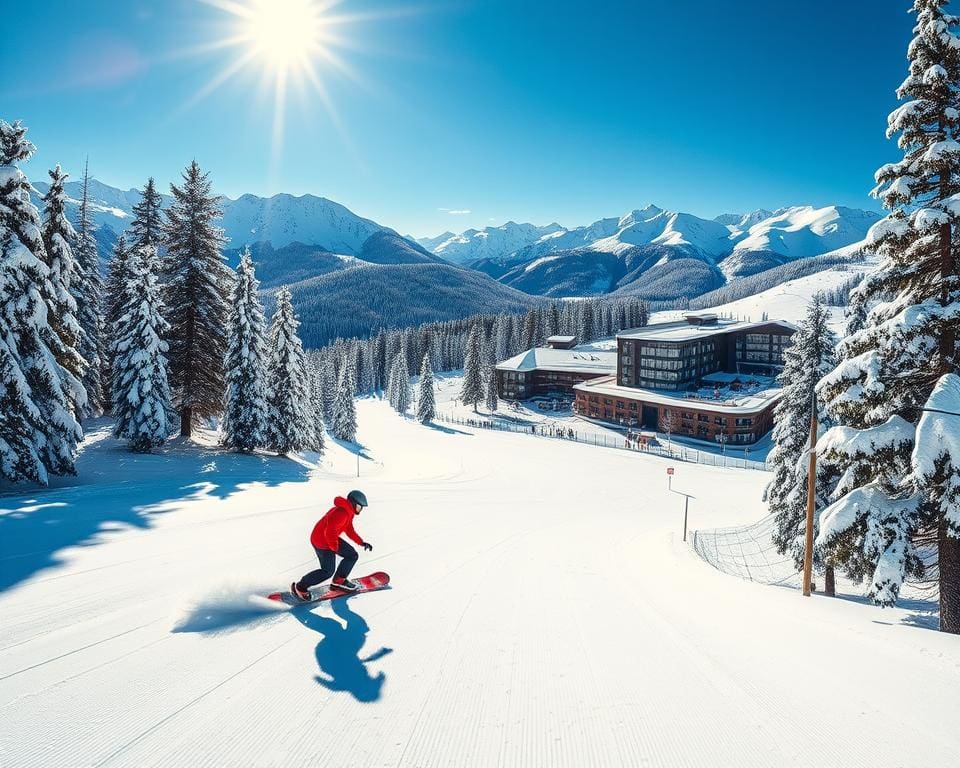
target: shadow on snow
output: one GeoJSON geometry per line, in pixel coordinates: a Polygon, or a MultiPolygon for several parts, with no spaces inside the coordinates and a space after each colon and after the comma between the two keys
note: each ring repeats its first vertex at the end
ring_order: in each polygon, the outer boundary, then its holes
{"type": "Polygon", "coordinates": [[[315,647],[315,656],[321,674],[315,676],[316,682],[330,691],[350,693],[357,701],[367,703],[380,699],[385,677],[384,671],[371,676],[366,665],[391,653],[391,648],[382,647],[365,657],[360,656],[369,628],[364,618],[350,608],[348,602],[352,597],[348,596],[330,601],[332,616],[304,609],[296,608],[291,612],[305,626],[323,636],[315,647]]]}
{"type": "Polygon", "coordinates": [[[122,442],[108,436],[109,425],[98,424],[99,430],[90,434],[77,461],[78,477],[53,479],[52,487],[24,492],[21,488],[8,486],[0,497],[0,591],[7,590],[41,570],[61,564],[60,552],[69,547],[103,544],[103,534],[122,526],[149,529],[158,515],[174,510],[181,502],[202,498],[226,498],[249,484],[278,485],[282,483],[307,481],[312,466],[299,460],[260,454],[244,455],[174,439],[157,454],[135,454],[127,451],[122,442]]]}

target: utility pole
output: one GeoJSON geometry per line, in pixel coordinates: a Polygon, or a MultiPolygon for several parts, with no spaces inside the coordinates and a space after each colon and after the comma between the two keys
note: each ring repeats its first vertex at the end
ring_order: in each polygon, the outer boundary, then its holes
{"type": "Polygon", "coordinates": [[[811,591],[813,551],[816,477],[816,465],[817,417],[816,395],[814,391],[811,398],[811,410],[808,477],[804,560],[803,565],[803,596],[810,596],[811,591]]]}

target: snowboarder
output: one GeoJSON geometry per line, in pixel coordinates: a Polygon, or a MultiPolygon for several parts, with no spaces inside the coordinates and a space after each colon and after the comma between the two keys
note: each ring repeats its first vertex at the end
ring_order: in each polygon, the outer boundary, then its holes
{"type": "Polygon", "coordinates": [[[334,505],[314,526],[310,540],[316,552],[321,567],[310,572],[291,585],[291,593],[301,600],[308,601],[312,599],[309,590],[333,575],[332,584],[339,590],[356,591],[360,586],[348,578],[350,573],[358,558],[357,550],[339,536],[344,533],[354,542],[368,552],[374,548],[357,534],[353,526],[353,517],[368,505],[367,498],[361,491],[353,490],[345,498],[337,496],[334,500],[334,505]],[[342,558],[335,571],[337,554],[342,558]]]}

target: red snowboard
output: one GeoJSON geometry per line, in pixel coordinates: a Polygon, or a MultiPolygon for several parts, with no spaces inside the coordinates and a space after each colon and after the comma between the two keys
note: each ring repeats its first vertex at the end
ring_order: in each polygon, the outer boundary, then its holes
{"type": "Polygon", "coordinates": [[[373,591],[389,587],[389,575],[384,572],[376,572],[369,575],[352,580],[360,585],[360,589],[351,591],[339,589],[332,585],[327,585],[316,590],[311,591],[312,599],[308,601],[300,600],[289,591],[277,592],[268,595],[269,599],[276,600],[292,606],[305,605],[321,601],[358,593],[373,591]]]}

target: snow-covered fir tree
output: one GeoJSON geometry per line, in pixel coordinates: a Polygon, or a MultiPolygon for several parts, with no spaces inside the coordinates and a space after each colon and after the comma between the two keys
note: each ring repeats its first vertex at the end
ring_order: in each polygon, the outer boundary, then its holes
{"type": "Polygon", "coordinates": [[[310,421],[312,428],[312,439],[310,449],[319,453],[323,452],[325,448],[324,435],[325,426],[324,409],[324,394],[323,390],[324,380],[315,355],[307,359],[308,384],[310,395],[310,421]]]}
{"type": "Polygon", "coordinates": [[[249,248],[245,248],[236,270],[228,324],[229,332],[225,363],[226,393],[224,406],[223,441],[225,446],[243,452],[249,452],[266,444],[267,399],[266,394],[267,353],[266,324],[263,306],[258,294],[259,286],[249,248]]]}
{"type": "MultiPolygon", "coordinates": [[[[121,234],[115,242],[105,285],[103,306],[104,310],[103,326],[104,338],[104,355],[107,374],[103,379],[110,393],[114,392],[115,384],[113,377],[113,351],[117,342],[118,322],[126,302],[126,293],[129,287],[130,267],[129,263],[133,255],[124,234],[121,234]]],[[[112,396],[109,404],[112,407],[112,396]]]]}
{"type": "Polygon", "coordinates": [[[495,412],[498,408],[498,383],[495,366],[489,365],[485,386],[486,392],[485,404],[488,411],[495,412]]]}
{"type": "Polygon", "coordinates": [[[960,328],[960,289],[956,252],[960,239],[960,39],[955,32],[959,20],[947,13],[948,0],[915,0],[913,7],[917,20],[908,50],[909,74],[897,91],[903,102],[888,118],[888,136],[897,135],[904,157],[877,170],[875,194],[892,213],[872,227],[868,236],[884,261],[856,290],[869,308],[864,326],[840,343],[840,364],[817,385],[831,415],[838,423],[817,444],[827,460],[844,470],[832,503],[821,515],[818,543],[852,578],[868,580],[867,592],[880,605],[894,604],[906,578],[925,574],[919,548],[936,548],[940,598],[940,629],[960,634],[960,415],[957,333],[960,328]]]}
{"type": "Polygon", "coordinates": [[[425,423],[432,421],[436,415],[435,388],[434,377],[429,352],[423,356],[419,378],[416,414],[418,421],[425,423]]]}
{"type": "Polygon", "coordinates": [[[58,362],[70,355],[61,338],[49,323],[48,307],[54,304],[54,293],[41,232],[40,213],[30,200],[30,184],[17,165],[33,155],[35,148],[26,137],[26,128],[18,121],[11,125],[0,120],[0,327],[3,331],[0,335],[0,474],[13,481],[30,480],[46,484],[49,474],[75,474],[74,459],[82,433],[75,411],[85,406],[85,393],[81,381],[58,362]]]}
{"type": "Polygon", "coordinates": [[[577,326],[576,334],[579,343],[588,343],[594,339],[594,315],[592,303],[588,300],[582,300],[577,302],[576,308],[577,326]]]}
{"type": "Polygon", "coordinates": [[[166,343],[162,338],[167,329],[158,277],[160,264],[155,247],[147,246],[137,250],[128,261],[128,289],[124,292],[125,304],[121,307],[115,330],[116,338],[113,351],[112,407],[116,420],[114,430],[115,436],[126,439],[131,450],[137,452],[149,452],[163,444],[172,430],[170,397],[167,374],[166,343]]]}
{"type": "Polygon", "coordinates": [[[78,350],[83,332],[76,317],[76,303],[70,289],[76,277],[77,268],[71,244],[76,238],[76,234],[66,215],[66,195],[64,187],[67,176],[59,166],[49,172],[51,180],[48,191],[44,198],[44,207],[42,237],[49,274],[50,294],[47,298],[47,312],[49,324],[57,334],[60,340],[57,362],[75,377],[82,380],[87,365],[78,350]]]}
{"type": "Polygon", "coordinates": [[[479,321],[474,323],[471,329],[468,341],[464,366],[464,376],[460,396],[461,401],[465,404],[472,405],[477,411],[477,403],[484,399],[482,368],[482,339],[483,335],[482,326],[479,321]]]}
{"type": "Polygon", "coordinates": [[[323,413],[324,421],[328,428],[332,428],[336,405],[337,389],[338,379],[335,365],[329,355],[325,355],[321,364],[321,375],[323,391],[323,413]]]}
{"type": "Polygon", "coordinates": [[[502,315],[498,315],[495,321],[493,330],[496,362],[502,362],[510,357],[510,324],[508,316],[502,315]]]}
{"type": "Polygon", "coordinates": [[[161,213],[161,197],[155,186],[154,179],[150,176],[141,194],[141,200],[133,206],[133,218],[129,230],[129,237],[134,248],[149,246],[158,248],[162,245],[163,231],[163,223],[161,213]]]}
{"type": "Polygon", "coordinates": [[[78,350],[87,364],[82,381],[87,395],[86,402],[82,412],[84,416],[98,416],[105,410],[106,391],[101,379],[103,370],[102,309],[101,305],[103,288],[97,244],[94,235],[95,230],[89,198],[89,168],[85,166],[81,199],[77,214],[76,237],[74,250],[77,268],[70,287],[77,305],[77,316],[82,332],[78,342],[78,350]]]}
{"type": "Polygon", "coordinates": [[[282,455],[303,449],[312,443],[312,430],[309,411],[309,395],[304,351],[297,330],[299,323],[294,311],[290,291],[282,287],[276,294],[276,307],[270,330],[270,356],[268,368],[266,446],[282,455]]]}
{"type": "Polygon", "coordinates": [[[391,376],[391,383],[392,397],[391,404],[398,413],[405,414],[411,405],[412,397],[405,357],[403,354],[397,354],[391,376]]]}
{"type": "Polygon", "coordinates": [[[343,364],[339,373],[337,384],[332,431],[334,436],[338,439],[353,442],[356,436],[357,424],[354,397],[354,385],[349,365],[343,364]]]}
{"type": "MultiPolygon", "coordinates": [[[[808,457],[811,410],[814,400],[814,389],[820,378],[832,371],[836,363],[834,350],[838,339],[829,327],[830,313],[817,294],[808,309],[806,319],[800,324],[784,354],[784,368],[777,381],[783,386],[781,399],[776,408],[772,435],[774,446],[768,460],[772,467],[772,479],[764,493],[770,509],[775,516],[773,539],[778,551],[792,557],[798,569],[802,568],[805,545],[804,539],[807,499],[808,457]]],[[[817,495],[815,508],[819,513],[827,504],[832,474],[825,463],[819,462],[818,467],[817,495]]],[[[822,404],[818,402],[818,435],[823,434],[831,424],[822,404]]]]}
{"type": "Polygon", "coordinates": [[[181,435],[190,436],[194,421],[218,414],[222,408],[225,385],[223,368],[226,345],[228,303],[231,275],[224,262],[221,250],[224,242],[223,231],[213,223],[221,214],[217,196],[212,194],[208,175],[201,172],[194,160],[183,172],[183,186],[170,185],[174,200],[167,211],[164,229],[168,278],[165,295],[171,327],[168,338],[169,346],[170,383],[181,420],[181,435]]]}
{"type": "Polygon", "coordinates": [[[540,314],[537,307],[531,307],[523,318],[523,343],[524,349],[529,349],[538,345],[538,339],[540,335],[540,314]]]}

